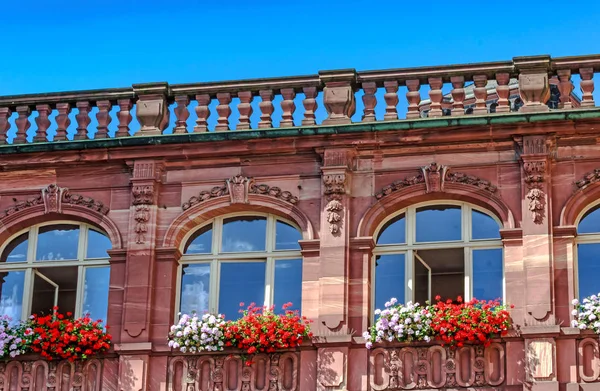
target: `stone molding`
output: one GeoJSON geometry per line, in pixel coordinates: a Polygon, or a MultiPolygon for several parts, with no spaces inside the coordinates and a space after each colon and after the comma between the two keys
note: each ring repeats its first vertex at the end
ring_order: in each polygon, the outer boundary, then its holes
{"type": "Polygon", "coordinates": [[[230,195],[230,203],[248,203],[248,195],[253,194],[264,195],[282,200],[291,204],[295,205],[299,202],[299,198],[288,191],[283,190],[278,187],[265,184],[256,184],[253,178],[247,177],[241,175],[237,175],[225,180],[223,185],[214,187],[210,190],[201,191],[197,196],[190,197],[188,201],[182,204],[182,209],[185,211],[196,205],[200,204],[210,199],[230,195]]]}
{"type": "Polygon", "coordinates": [[[55,184],[51,184],[40,190],[40,194],[32,198],[26,200],[18,201],[14,199],[14,205],[7,208],[0,212],[0,219],[7,217],[25,209],[39,205],[44,205],[44,213],[62,213],[62,206],[67,205],[84,207],[105,215],[109,212],[109,208],[101,202],[89,197],[70,192],[69,189],[60,187],[55,184]]]}
{"type": "Polygon", "coordinates": [[[475,176],[459,172],[452,172],[449,166],[440,165],[436,163],[432,163],[429,165],[421,168],[417,175],[398,180],[382,188],[375,196],[378,200],[390,194],[408,187],[422,184],[426,184],[427,192],[444,192],[444,183],[453,183],[476,187],[492,194],[496,194],[498,189],[495,185],[488,181],[475,176]]]}

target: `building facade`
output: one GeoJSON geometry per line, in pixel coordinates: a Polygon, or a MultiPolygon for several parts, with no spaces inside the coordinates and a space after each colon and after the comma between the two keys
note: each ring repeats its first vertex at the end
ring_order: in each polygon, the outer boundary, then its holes
{"type": "Polygon", "coordinates": [[[2,312],[20,320],[58,305],[62,310],[106,319],[115,344],[109,355],[82,363],[48,362],[28,356],[0,363],[0,390],[212,390],[402,390],[406,389],[559,390],[600,390],[599,340],[596,334],[571,327],[572,300],[600,292],[600,268],[596,263],[600,253],[600,110],[594,102],[594,77],[600,70],[600,55],[573,57],[520,57],[504,62],[359,72],[352,70],[326,71],[310,76],[178,85],[155,83],[117,89],[0,97],[0,263],[2,312]],[[392,297],[407,302],[440,296],[504,300],[511,308],[515,329],[488,347],[472,346],[453,349],[436,343],[381,344],[367,351],[362,334],[373,322],[375,310],[392,297]],[[180,311],[220,312],[235,318],[240,302],[279,306],[289,301],[312,321],[314,338],[297,349],[257,356],[247,368],[239,351],[192,355],[171,351],[165,340],[180,311]]]}

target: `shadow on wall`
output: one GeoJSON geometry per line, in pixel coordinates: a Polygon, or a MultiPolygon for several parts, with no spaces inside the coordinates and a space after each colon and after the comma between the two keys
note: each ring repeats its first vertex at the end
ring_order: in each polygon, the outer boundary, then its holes
{"type": "MultiPolygon", "coordinates": [[[[318,353],[317,366],[317,379],[320,384],[325,387],[337,387],[344,381],[343,370],[343,363],[340,363],[340,356],[336,357],[336,353],[343,355],[341,352],[326,350],[318,353]],[[335,368],[339,369],[339,373],[335,368]]],[[[308,373],[314,373],[312,370],[308,373]]],[[[312,362],[310,365],[314,365],[312,362]]]]}

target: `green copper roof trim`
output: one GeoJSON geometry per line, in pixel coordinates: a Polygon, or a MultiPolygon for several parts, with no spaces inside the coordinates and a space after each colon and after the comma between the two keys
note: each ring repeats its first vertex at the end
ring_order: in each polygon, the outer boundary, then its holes
{"type": "Polygon", "coordinates": [[[60,151],[97,149],[136,146],[195,143],[200,142],[212,142],[232,140],[246,140],[266,138],[296,137],[318,135],[347,134],[366,132],[374,132],[439,128],[449,127],[503,125],[519,123],[528,123],[548,121],[573,121],[600,118],[600,106],[595,108],[535,113],[518,113],[496,114],[481,116],[469,116],[370,122],[343,125],[279,128],[261,130],[233,131],[157,135],[153,136],[132,136],[128,137],[41,143],[11,144],[0,146],[0,154],[26,153],[60,151]]]}

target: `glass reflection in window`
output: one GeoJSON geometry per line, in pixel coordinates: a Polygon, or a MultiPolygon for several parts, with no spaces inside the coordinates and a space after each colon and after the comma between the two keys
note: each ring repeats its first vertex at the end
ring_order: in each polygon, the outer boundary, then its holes
{"type": "Polygon", "coordinates": [[[190,314],[194,312],[201,314],[209,311],[210,266],[211,264],[192,264],[188,265],[184,265],[182,269],[182,274],[180,296],[180,312],[190,314]]]}
{"type": "Polygon", "coordinates": [[[79,226],[73,225],[62,224],[60,225],[53,225],[43,226],[39,228],[37,241],[36,260],[40,261],[63,260],[78,260],[79,226]]]}
{"type": "Polygon", "coordinates": [[[12,320],[13,323],[18,323],[21,318],[23,303],[23,292],[25,273],[25,271],[8,271],[0,272],[0,314],[9,316],[12,320]]]}
{"type": "Polygon", "coordinates": [[[301,305],[302,287],[302,259],[295,259],[293,260],[279,260],[275,261],[274,301],[273,302],[276,312],[283,313],[282,309],[282,305],[291,302],[293,305],[287,309],[292,310],[300,310],[301,305]]]}
{"type": "Polygon", "coordinates": [[[418,208],[416,212],[416,242],[423,242],[446,241],[454,241],[461,240],[462,236],[461,223],[461,217],[462,211],[460,206],[447,206],[441,205],[428,207],[418,208]]]}
{"type": "Polygon", "coordinates": [[[381,309],[385,308],[385,303],[392,298],[396,298],[400,304],[405,302],[405,254],[380,255],[376,257],[375,266],[375,308],[381,309]]]}
{"type": "Polygon", "coordinates": [[[92,229],[88,229],[88,235],[87,252],[86,257],[87,259],[100,258],[108,258],[108,250],[112,248],[111,240],[105,235],[97,231],[92,229]]]}
{"type": "Polygon", "coordinates": [[[275,235],[276,233],[275,248],[277,250],[299,250],[300,248],[298,241],[302,239],[300,231],[294,227],[284,222],[277,220],[276,223],[276,228],[275,235]]]}
{"type": "Polygon", "coordinates": [[[490,300],[501,299],[503,296],[503,264],[502,249],[489,249],[473,250],[473,297],[480,300],[490,300]]]}
{"type": "Polygon", "coordinates": [[[3,253],[0,262],[5,262],[9,263],[14,262],[26,262],[29,243],[28,236],[29,238],[29,232],[25,232],[14,239],[8,244],[3,253]]]}
{"type": "Polygon", "coordinates": [[[212,223],[201,228],[193,234],[188,243],[184,251],[185,254],[207,254],[211,253],[212,249],[212,240],[213,236],[212,223]]]}
{"type": "Polygon", "coordinates": [[[107,320],[108,298],[109,291],[110,267],[89,267],[85,269],[85,276],[83,304],[83,314],[89,313],[92,319],[96,320],[100,319],[107,320]]]}
{"type": "Polygon", "coordinates": [[[472,239],[476,240],[483,239],[500,239],[500,228],[497,222],[490,216],[484,213],[472,209],[472,239]]]}
{"type": "Polygon", "coordinates": [[[223,262],[220,266],[220,277],[219,298],[218,311],[225,315],[226,319],[235,319],[239,318],[240,303],[245,303],[244,308],[253,303],[258,306],[264,305],[266,262],[223,262]]]}
{"type": "Polygon", "coordinates": [[[598,206],[585,213],[578,226],[578,234],[596,233],[600,233],[600,206],[598,206]]]}
{"type": "Polygon", "coordinates": [[[387,222],[383,227],[379,236],[377,240],[377,245],[396,244],[401,244],[406,242],[406,223],[404,215],[399,215],[387,222]]]}
{"type": "Polygon", "coordinates": [[[578,244],[578,255],[577,262],[578,270],[579,296],[580,300],[591,295],[597,295],[600,291],[600,284],[598,278],[600,275],[600,261],[599,257],[600,253],[600,243],[591,243],[589,244],[578,244]]]}
{"type": "Polygon", "coordinates": [[[228,218],[223,220],[222,235],[222,252],[241,252],[264,251],[266,238],[266,218],[253,216],[241,217],[228,218]]]}

